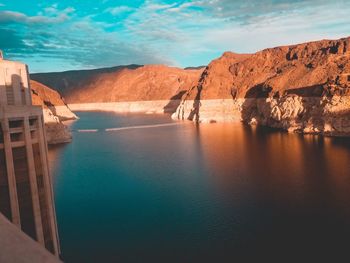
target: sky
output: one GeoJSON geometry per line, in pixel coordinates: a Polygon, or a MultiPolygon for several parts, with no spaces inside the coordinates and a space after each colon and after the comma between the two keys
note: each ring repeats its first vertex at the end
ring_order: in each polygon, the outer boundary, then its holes
{"type": "Polygon", "coordinates": [[[350,0],[175,0],[36,0],[0,0],[0,48],[8,59],[21,61],[28,64],[31,72],[45,72],[96,68],[132,64],[165,64],[171,66],[184,67],[206,65],[226,51],[232,51],[238,53],[251,53],[265,48],[323,39],[334,39],[350,36],[350,0]]]}

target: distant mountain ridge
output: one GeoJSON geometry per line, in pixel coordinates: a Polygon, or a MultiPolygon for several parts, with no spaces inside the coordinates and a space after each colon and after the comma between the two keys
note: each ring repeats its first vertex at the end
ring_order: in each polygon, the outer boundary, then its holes
{"type": "Polygon", "coordinates": [[[77,109],[103,109],[105,103],[109,103],[108,110],[119,111],[146,111],[151,107],[150,112],[174,112],[166,106],[141,103],[143,101],[179,101],[171,104],[171,109],[176,108],[173,119],[186,119],[198,122],[242,121],[253,124],[265,125],[298,132],[334,135],[350,134],[350,37],[336,40],[324,40],[265,49],[253,54],[241,54],[226,52],[219,58],[212,61],[207,67],[181,69],[162,65],[149,65],[143,66],[135,65],[93,70],[32,74],[30,77],[57,90],[65,97],[67,102],[80,105],[77,109]],[[83,104],[96,104],[91,107],[82,107],[83,104]]]}
{"type": "Polygon", "coordinates": [[[187,119],[199,122],[243,121],[247,123],[263,125],[304,133],[319,133],[327,135],[350,135],[350,37],[336,40],[324,40],[305,43],[295,45],[270,48],[251,54],[237,54],[230,52],[226,52],[219,58],[211,62],[203,72],[196,87],[188,91],[173,117],[180,119],[187,119]]]}
{"type": "Polygon", "coordinates": [[[74,70],[59,72],[42,73],[38,73],[30,74],[30,78],[46,85],[54,89],[58,92],[65,97],[69,97],[70,92],[76,87],[80,85],[84,85],[84,83],[87,83],[97,75],[107,73],[117,72],[124,69],[136,69],[144,66],[142,65],[130,64],[132,65],[125,65],[95,69],[78,70],[74,70]]]}
{"type": "Polygon", "coordinates": [[[197,84],[200,75],[204,69],[183,69],[161,65],[148,65],[144,66],[136,65],[122,66],[92,70],[73,71],[54,73],[31,74],[31,78],[48,86],[60,92],[68,103],[84,103],[107,102],[136,101],[165,100],[169,100],[173,97],[177,99],[181,99],[181,94],[184,94],[188,89],[197,84]]]}

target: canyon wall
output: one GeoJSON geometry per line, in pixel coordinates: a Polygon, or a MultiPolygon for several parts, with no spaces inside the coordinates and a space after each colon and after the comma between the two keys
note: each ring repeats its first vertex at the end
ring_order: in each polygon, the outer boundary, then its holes
{"type": "Polygon", "coordinates": [[[52,73],[32,74],[31,78],[39,81],[57,90],[64,96],[67,103],[75,110],[111,110],[121,112],[129,111],[167,113],[173,113],[176,109],[182,97],[190,88],[195,87],[203,70],[202,68],[196,69],[183,69],[158,65],[152,65],[142,66],[133,65],[106,69],[83,71],[73,71],[58,73],[52,73]]]}
{"type": "Polygon", "coordinates": [[[199,122],[215,122],[241,120],[248,123],[270,126],[287,130],[308,133],[320,133],[328,135],[350,135],[350,37],[338,40],[326,40],[290,46],[279,47],[268,49],[252,54],[238,54],[227,52],[220,58],[210,63],[203,73],[196,87],[189,89],[184,96],[177,110],[172,117],[176,119],[187,119],[199,122]]]}
{"type": "Polygon", "coordinates": [[[31,80],[30,82],[32,94],[32,101],[34,105],[42,106],[43,109],[45,126],[46,130],[47,140],[49,144],[54,144],[59,143],[70,142],[72,138],[71,132],[69,130],[62,122],[68,120],[74,120],[78,117],[70,110],[61,97],[57,92],[38,82],[31,80]]]}
{"type": "Polygon", "coordinates": [[[349,98],[350,86],[350,37],[337,40],[325,40],[289,46],[284,46],[266,49],[253,54],[239,54],[227,52],[204,68],[196,68],[182,69],[158,65],[141,66],[137,65],[123,66],[105,69],[34,74],[31,77],[59,91],[66,99],[73,110],[99,110],[123,112],[170,113],[174,119],[187,120],[199,122],[220,122],[243,121],[251,124],[264,125],[287,130],[306,133],[318,133],[328,135],[350,135],[350,102],[349,98]]]}

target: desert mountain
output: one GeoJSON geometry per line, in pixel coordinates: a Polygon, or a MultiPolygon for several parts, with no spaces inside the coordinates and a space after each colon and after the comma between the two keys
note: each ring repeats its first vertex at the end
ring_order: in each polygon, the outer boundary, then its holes
{"type": "Polygon", "coordinates": [[[110,104],[105,110],[138,111],[146,111],[151,108],[150,112],[172,112],[176,108],[173,119],[187,119],[199,122],[243,121],[247,123],[265,125],[293,131],[334,135],[350,134],[350,64],[350,37],[337,40],[325,40],[266,49],[253,54],[239,54],[227,52],[204,68],[196,68],[182,69],[158,65],[139,66],[135,65],[105,69],[56,73],[34,74],[30,77],[61,92],[68,102],[82,104],[95,103],[94,109],[102,109],[104,102],[119,102],[110,104]],[[141,105],[141,101],[179,101],[169,106],[161,104],[157,105],[143,103],[142,107],[128,102],[135,102],[141,105]]]}
{"type": "Polygon", "coordinates": [[[220,58],[211,62],[204,71],[196,87],[188,91],[173,117],[181,119],[188,119],[200,122],[208,122],[242,120],[249,123],[253,123],[307,133],[320,133],[332,135],[350,134],[350,73],[350,37],[337,40],[324,40],[296,45],[271,48],[263,50],[254,54],[238,54],[227,52],[220,58]]]}
{"type": "Polygon", "coordinates": [[[342,90],[345,92],[349,86],[350,66],[350,37],[345,39],[313,42],[290,46],[285,46],[267,49],[250,55],[243,54],[243,55],[227,52],[220,58],[211,62],[204,72],[202,78],[194,92],[203,99],[208,99],[266,97],[268,94],[277,96],[286,93],[296,93],[305,96],[320,96],[323,94],[336,92],[330,88],[334,87],[338,91],[342,90]]]}
{"type": "Polygon", "coordinates": [[[196,86],[203,69],[190,69],[186,70],[177,68],[160,65],[152,65],[142,66],[132,65],[130,66],[123,66],[106,69],[76,71],[72,71],[57,73],[50,73],[32,74],[31,78],[51,87],[60,92],[65,98],[68,103],[85,103],[108,102],[135,101],[165,100],[176,99],[180,99],[185,92],[192,87],[196,86]]]}

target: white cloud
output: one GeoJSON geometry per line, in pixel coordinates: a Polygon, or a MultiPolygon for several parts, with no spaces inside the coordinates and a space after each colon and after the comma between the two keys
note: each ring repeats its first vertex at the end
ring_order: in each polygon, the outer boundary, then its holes
{"type": "Polygon", "coordinates": [[[148,63],[167,64],[172,63],[168,56],[163,56],[143,43],[134,43],[122,37],[116,32],[107,32],[103,29],[108,25],[104,22],[97,22],[93,20],[93,15],[82,17],[78,17],[69,14],[74,10],[70,8],[69,9],[57,10],[57,13],[64,14],[70,19],[66,19],[60,23],[56,23],[58,18],[54,15],[54,10],[47,16],[30,16],[17,12],[8,11],[0,13],[0,28],[7,25],[17,28],[13,36],[13,40],[7,44],[0,41],[0,48],[3,47],[8,55],[14,58],[26,61],[35,60],[37,67],[31,67],[35,71],[42,71],[44,66],[39,65],[44,65],[64,62],[72,68],[91,68],[111,66],[126,64],[144,64],[148,63]]]}
{"type": "Polygon", "coordinates": [[[151,50],[156,50],[160,56],[173,58],[175,65],[192,65],[209,63],[214,58],[224,51],[245,52],[253,52],[272,46],[292,44],[324,38],[338,38],[350,35],[350,31],[347,26],[350,22],[350,6],[342,5],[343,0],[335,0],[337,3],[330,3],[324,0],[308,0],[298,1],[288,4],[286,0],[274,1],[265,1],[265,7],[257,0],[236,1],[226,0],[190,1],[172,4],[168,4],[161,1],[154,2],[148,1],[135,10],[122,22],[125,28],[126,36],[136,43],[145,43],[151,50]],[[236,11],[234,7],[240,7],[236,11]]]}
{"type": "Polygon", "coordinates": [[[200,3],[199,1],[196,1],[192,2],[186,2],[179,5],[174,5],[166,9],[167,13],[168,12],[176,13],[186,11],[187,8],[198,6],[200,5],[200,3]]]}
{"type": "Polygon", "coordinates": [[[146,1],[144,5],[149,11],[157,11],[164,10],[172,8],[177,5],[176,3],[170,4],[154,3],[151,1],[146,1]]]}
{"type": "Polygon", "coordinates": [[[58,10],[52,7],[53,8],[45,9],[45,11],[49,13],[50,16],[45,16],[40,13],[39,15],[33,16],[29,16],[25,14],[20,12],[10,11],[0,11],[0,23],[12,23],[35,24],[51,24],[62,23],[70,19],[70,14],[74,12],[74,8],[69,7],[63,10],[58,10]]]}
{"type": "Polygon", "coordinates": [[[348,27],[350,20],[349,14],[350,10],[350,6],[339,10],[332,10],[331,7],[327,8],[314,6],[306,8],[301,11],[296,11],[285,14],[264,16],[264,19],[251,20],[250,23],[244,26],[240,25],[236,26],[228,24],[217,29],[211,29],[205,31],[206,38],[202,42],[209,46],[215,46],[220,49],[225,50],[230,50],[240,52],[255,52],[261,49],[276,46],[283,45],[296,44],[302,42],[311,41],[328,38],[336,39],[350,34],[348,27]]]}
{"type": "Polygon", "coordinates": [[[50,7],[44,8],[45,13],[49,14],[53,14],[57,13],[58,10],[56,10],[58,9],[52,6],[50,7]]]}
{"type": "Polygon", "coordinates": [[[35,56],[44,60],[48,58],[68,60],[71,65],[78,65],[82,67],[94,67],[136,63],[162,63],[185,66],[205,64],[225,51],[246,52],[254,52],[263,48],[325,38],[336,38],[349,35],[350,14],[350,6],[344,4],[347,0],[335,0],[331,3],[326,0],[297,0],[292,3],[288,0],[257,0],[217,0],[177,1],[173,3],[163,0],[146,1],[138,7],[121,6],[106,8],[103,15],[91,7],[90,14],[82,17],[76,13],[74,8],[59,9],[59,5],[53,5],[42,10],[41,14],[33,16],[11,11],[0,11],[0,29],[9,25],[8,30],[13,30],[13,25],[19,25],[20,30],[13,31],[12,42],[16,47],[13,52],[16,56],[35,56]],[[118,19],[107,16],[109,20],[102,20],[107,11],[118,19]],[[24,48],[31,46],[30,51],[24,48]]]}
{"type": "Polygon", "coordinates": [[[116,7],[111,7],[106,9],[106,12],[108,12],[115,16],[119,15],[123,13],[134,11],[135,9],[128,6],[118,6],[116,7]]]}

